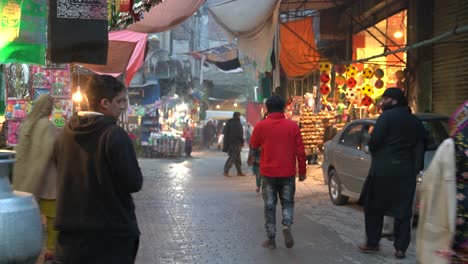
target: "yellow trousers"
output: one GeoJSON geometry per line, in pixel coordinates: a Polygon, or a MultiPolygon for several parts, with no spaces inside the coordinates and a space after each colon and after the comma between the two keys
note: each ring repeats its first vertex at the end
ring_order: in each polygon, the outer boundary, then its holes
{"type": "Polygon", "coordinates": [[[56,200],[39,199],[39,203],[41,214],[45,215],[45,216],[47,220],[46,226],[47,224],[47,241],[46,246],[47,250],[54,251],[55,251],[55,247],[57,239],[58,233],[55,229],[54,226],[55,219],[56,213],[56,200]]]}

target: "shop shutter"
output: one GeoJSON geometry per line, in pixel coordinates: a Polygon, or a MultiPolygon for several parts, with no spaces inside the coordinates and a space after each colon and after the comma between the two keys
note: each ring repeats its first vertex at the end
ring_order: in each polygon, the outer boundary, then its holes
{"type": "MultiPolygon", "coordinates": [[[[432,107],[433,112],[450,115],[464,100],[468,100],[468,35],[467,33],[444,39],[440,42],[433,45],[433,70],[432,107]]],[[[468,1],[450,0],[434,0],[434,36],[453,30],[455,26],[464,26],[468,25],[468,1]]]]}

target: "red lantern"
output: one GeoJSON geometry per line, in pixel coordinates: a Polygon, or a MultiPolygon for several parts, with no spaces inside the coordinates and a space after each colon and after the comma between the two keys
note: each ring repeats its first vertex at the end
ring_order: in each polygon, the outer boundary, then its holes
{"type": "Polygon", "coordinates": [[[346,87],[353,88],[355,87],[357,83],[355,79],[351,77],[351,78],[348,79],[346,83],[347,85],[348,86],[346,87]]]}
{"type": "Polygon", "coordinates": [[[370,106],[373,102],[372,98],[370,98],[370,97],[366,95],[366,97],[365,95],[361,102],[362,105],[366,106],[370,106]]]}
{"type": "Polygon", "coordinates": [[[341,75],[342,73],[343,75],[346,71],[346,66],[342,64],[338,64],[336,65],[335,66],[335,72],[341,75]]]}
{"type": "Polygon", "coordinates": [[[321,84],[320,91],[322,95],[326,95],[330,93],[331,90],[329,86],[325,84],[323,84],[322,86],[321,84]]]}
{"type": "Polygon", "coordinates": [[[322,73],[320,77],[322,83],[328,83],[330,80],[330,76],[328,74],[324,73],[322,73]]]}
{"type": "Polygon", "coordinates": [[[382,88],[383,88],[384,84],[384,82],[380,79],[375,82],[375,87],[379,89],[382,88]]]}

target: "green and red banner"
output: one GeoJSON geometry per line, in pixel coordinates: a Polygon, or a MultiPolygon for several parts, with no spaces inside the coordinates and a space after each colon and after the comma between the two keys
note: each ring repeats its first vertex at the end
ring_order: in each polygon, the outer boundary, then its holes
{"type": "Polygon", "coordinates": [[[46,41],[47,13],[47,0],[0,0],[0,63],[13,63],[11,62],[45,65],[46,41]]]}

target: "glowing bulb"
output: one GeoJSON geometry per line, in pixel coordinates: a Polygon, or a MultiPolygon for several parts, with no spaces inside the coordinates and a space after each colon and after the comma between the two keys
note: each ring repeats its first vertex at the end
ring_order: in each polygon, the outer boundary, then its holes
{"type": "Polygon", "coordinates": [[[234,103],[234,107],[237,107],[239,105],[236,103],[234,103]]]}
{"type": "Polygon", "coordinates": [[[395,32],[393,36],[396,38],[402,38],[403,37],[403,33],[400,31],[396,31],[398,32],[395,32]]]}
{"type": "Polygon", "coordinates": [[[79,87],[78,85],[77,90],[72,96],[72,100],[79,103],[80,102],[84,99],[83,98],[82,94],[80,90],[80,85],[79,87]]]}
{"type": "Polygon", "coordinates": [[[216,109],[220,109],[220,105],[216,105],[216,109]]]}

